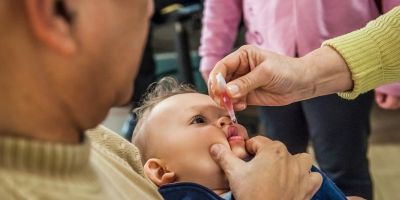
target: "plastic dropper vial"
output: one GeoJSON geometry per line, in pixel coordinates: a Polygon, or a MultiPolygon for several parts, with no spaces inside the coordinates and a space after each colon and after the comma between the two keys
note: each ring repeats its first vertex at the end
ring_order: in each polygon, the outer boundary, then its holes
{"type": "Polygon", "coordinates": [[[227,89],[226,82],[221,73],[219,73],[216,75],[217,85],[222,102],[221,102],[226,110],[227,110],[232,122],[235,123],[237,123],[237,118],[236,118],[231,99],[228,95],[227,93],[227,89]]]}

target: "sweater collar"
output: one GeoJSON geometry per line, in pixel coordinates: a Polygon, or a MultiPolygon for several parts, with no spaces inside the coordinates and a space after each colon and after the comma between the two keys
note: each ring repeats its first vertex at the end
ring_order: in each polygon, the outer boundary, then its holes
{"type": "Polygon", "coordinates": [[[0,137],[0,168],[12,170],[24,171],[28,173],[33,173],[45,175],[60,175],[58,176],[68,175],[75,172],[81,172],[89,167],[90,146],[90,142],[88,138],[85,138],[83,143],[77,144],[60,144],[14,137],[0,137]]]}

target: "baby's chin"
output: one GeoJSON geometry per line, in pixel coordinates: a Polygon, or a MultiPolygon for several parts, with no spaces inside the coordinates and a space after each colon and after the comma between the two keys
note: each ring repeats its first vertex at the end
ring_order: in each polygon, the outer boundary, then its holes
{"type": "Polygon", "coordinates": [[[250,155],[247,152],[245,148],[244,143],[243,145],[235,144],[230,144],[230,147],[233,153],[239,158],[243,160],[244,160],[248,159],[250,155]]]}

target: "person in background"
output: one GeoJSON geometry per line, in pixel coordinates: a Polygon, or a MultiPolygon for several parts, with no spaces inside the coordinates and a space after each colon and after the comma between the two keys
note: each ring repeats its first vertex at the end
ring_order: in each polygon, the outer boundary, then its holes
{"type": "MultiPolygon", "coordinates": [[[[400,49],[400,5],[377,19],[370,22],[362,29],[325,41],[321,47],[300,58],[288,57],[249,45],[241,47],[218,62],[210,74],[210,78],[220,73],[227,81],[227,93],[231,97],[235,110],[243,110],[249,105],[268,105],[272,106],[287,105],[299,101],[337,92],[340,97],[350,100],[355,99],[361,94],[383,85],[400,81],[400,59],[399,55],[400,49]]],[[[219,103],[218,93],[215,86],[217,82],[216,78],[211,78],[208,84],[209,93],[215,101],[219,103]]],[[[224,165],[230,165],[229,161],[224,165]]]]}
{"type": "MultiPolygon", "coordinates": [[[[386,11],[395,5],[400,4],[400,0],[392,0],[379,2],[374,0],[322,1],[260,1],[236,0],[230,1],[206,0],[204,9],[203,27],[199,52],[201,57],[200,70],[205,80],[209,79],[209,74],[219,59],[231,51],[233,43],[236,37],[239,23],[243,20],[246,28],[246,42],[261,48],[266,49],[290,56],[302,56],[319,47],[324,40],[361,28],[369,21],[377,17],[381,11],[386,11]]],[[[319,165],[336,183],[347,195],[357,195],[369,199],[373,198],[372,184],[367,156],[368,138],[370,131],[369,119],[374,94],[370,92],[360,96],[354,101],[345,101],[335,95],[326,96],[279,107],[260,107],[260,119],[266,129],[266,135],[273,139],[281,141],[288,146],[289,151],[293,153],[306,152],[309,140],[311,140],[319,165]],[[353,152],[346,156],[346,152],[353,152]]]]}

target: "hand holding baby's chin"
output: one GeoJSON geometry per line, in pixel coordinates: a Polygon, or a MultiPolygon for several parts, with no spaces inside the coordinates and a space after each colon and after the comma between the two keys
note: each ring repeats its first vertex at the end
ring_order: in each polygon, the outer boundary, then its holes
{"type": "Polygon", "coordinates": [[[250,155],[247,152],[244,146],[231,146],[231,149],[235,156],[236,155],[238,157],[243,160],[247,159],[250,155]]]}

